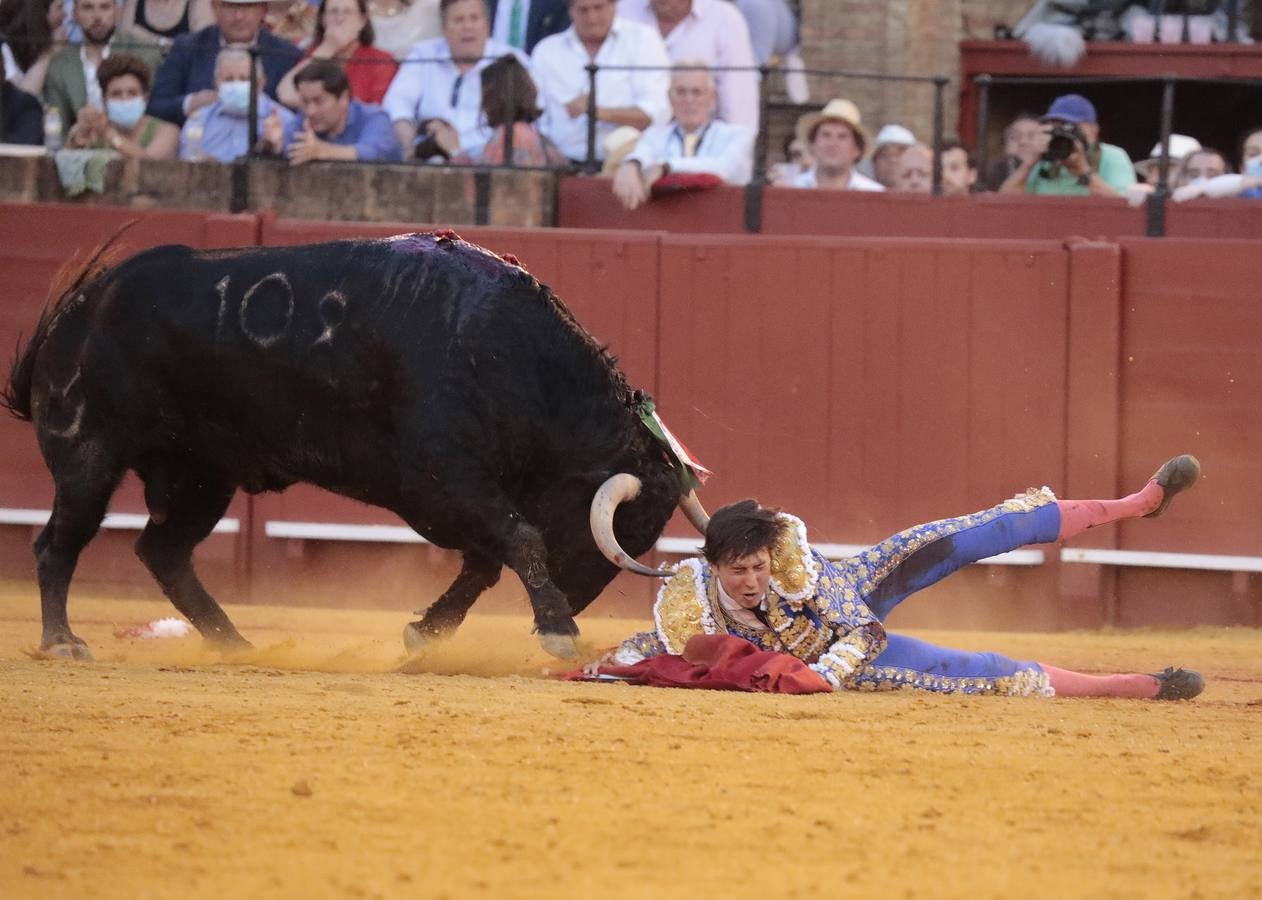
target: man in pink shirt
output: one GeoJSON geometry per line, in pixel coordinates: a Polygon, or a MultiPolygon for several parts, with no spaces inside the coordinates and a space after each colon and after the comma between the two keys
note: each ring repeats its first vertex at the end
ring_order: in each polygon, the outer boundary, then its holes
{"type": "Polygon", "coordinates": [[[672,61],[699,60],[714,68],[718,95],[717,118],[728,123],[741,126],[756,134],[759,128],[759,79],[747,23],[738,9],[727,0],[618,0],[618,15],[625,19],[653,26],[659,30],[672,61]],[[722,71],[726,67],[748,67],[742,71],[722,71]]]}

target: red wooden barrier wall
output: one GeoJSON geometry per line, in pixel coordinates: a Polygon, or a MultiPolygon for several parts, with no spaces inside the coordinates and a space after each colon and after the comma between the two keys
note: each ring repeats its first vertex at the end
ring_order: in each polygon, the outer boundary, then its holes
{"type": "MultiPolygon", "coordinates": [[[[1188,449],[1207,461],[1206,481],[1161,520],[1090,533],[1074,543],[1083,547],[1259,555],[1262,466],[1253,450],[1262,438],[1262,314],[1253,296],[1262,265],[1249,242],[1133,239],[1116,242],[991,241],[665,235],[607,231],[468,229],[465,237],[513,253],[563,297],[585,324],[622,356],[631,381],[656,393],[667,421],[718,474],[703,493],[709,506],[752,494],[803,515],[816,542],[871,542],[911,523],[982,508],[1028,486],[1049,483],[1062,496],[1109,496],[1138,486],[1167,455],[1188,449]]],[[[1257,575],[1062,565],[1052,547],[1039,567],[975,567],[899,610],[896,624],[1052,628],[1118,623],[1258,622],[1262,596],[1257,575]]],[[[232,597],[231,574],[248,575],[234,592],[294,602],[369,599],[409,608],[426,604],[457,565],[451,556],[423,546],[268,539],[267,522],[395,524],[390,515],[301,486],[287,493],[235,501],[243,536],[211,538],[198,563],[217,567],[220,594],[232,597]]],[[[76,250],[87,250],[133,210],[0,206],[0,260],[9,276],[0,315],[0,341],[8,346],[34,323],[52,270],[76,250]]],[[[396,233],[410,228],[164,213],[147,217],[129,241],[133,247],[177,240],[196,246],[274,244],[396,233]]],[[[0,507],[47,508],[51,492],[28,425],[0,421],[0,507]]],[[[84,581],[146,581],[121,542],[132,535],[113,533],[85,559],[84,581]]],[[[0,564],[4,577],[29,578],[31,528],[0,527],[0,564]]],[[[650,585],[627,576],[606,594],[594,612],[644,611],[650,585]]],[[[142,513],[139,494],[130,486],[117,497],[114,509],[142,513]]],[[[497,597],[522,609],[519,586],[506,577],[497,597]]],[[[689,527],[676,520],[667,533],[687,537],[689,527]]]]}

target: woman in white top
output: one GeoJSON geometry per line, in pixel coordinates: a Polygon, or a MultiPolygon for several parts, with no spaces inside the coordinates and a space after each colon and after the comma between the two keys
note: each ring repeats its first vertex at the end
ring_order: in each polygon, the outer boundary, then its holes
{"type": "Polygon", "coordinates": [[[375,33],[374,46],[401,60],[416,43],[439,36],[442,30],[439,9],[439,0],[371,0],[368,4],[369,14],[375,33]]]}

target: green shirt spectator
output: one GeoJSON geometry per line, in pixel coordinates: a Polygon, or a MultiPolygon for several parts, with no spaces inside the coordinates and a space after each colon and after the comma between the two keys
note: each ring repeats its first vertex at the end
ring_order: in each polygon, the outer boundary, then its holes
{"type": "MultiPolygon", "coordinates": [[[[1124,194],[1127,187],[1135,183],[1137,179],[1131,160],[1124,150],[1114,145],[1101,142],[1088,153],[1088,160],[1095,156],[1098,160],[1092,167],[1101,179],[1118,194],[1124,194]]],[[[1031,195],[1054,196],[1086,196],[1091,193],[1089,184],[1081,184],[1080,179],[1063,166],[1050,177],[1046,177],[1043,170],[1048,167],[1049,163],[1042,163],[1032,168],[1025,182],[1025,192],[1031,195]]]]}
{"type": "Polygon", "coordinates": [[[1135,170],[1128,156],[1121,148],[1099,142],[1100,129],[1094,105],[1082,95],[1068,94],[1056,98],[1040,121],[1043,128],[1041,140],[1025,148],[1018,164],[999,189],[1002,193],[1037,195],[1122,197],[1136,180],[1135,170]]]}

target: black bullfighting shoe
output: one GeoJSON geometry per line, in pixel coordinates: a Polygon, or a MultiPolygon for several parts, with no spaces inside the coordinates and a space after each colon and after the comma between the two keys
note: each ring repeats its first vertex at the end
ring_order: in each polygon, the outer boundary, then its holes
{"type": "Polygon", "coordinates": [[[1171,459],[1161,466],[1150,480],[1154,480],[1164,489],[1164,496],[1159,506],[1144,518],[1155,518],[1161,515],[1170,504],[1174,496],[1192,486],[1199,478],[1201,469],[1199,461],[1192,455],[1184,454],[1171,459]]]}
{"type": "Polygon", "coordinates": [[[1202,676],[1197,672],[1180,668],[1168,667],[1159,673],[1153,673],[1152,677],[1157,678],[1160,685],[1159,690],[1154,699],[1159,700],[1189,700],[1199,695],[1204,690],[1204,682],[1202,676]]]}

